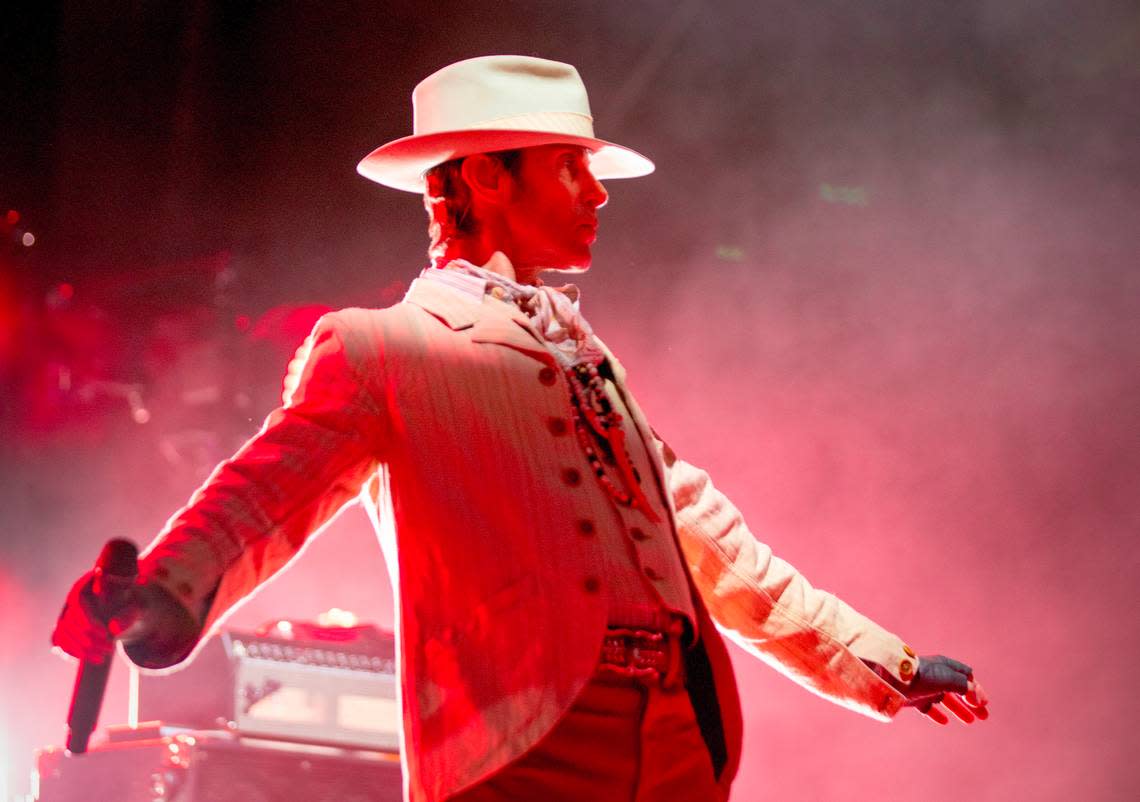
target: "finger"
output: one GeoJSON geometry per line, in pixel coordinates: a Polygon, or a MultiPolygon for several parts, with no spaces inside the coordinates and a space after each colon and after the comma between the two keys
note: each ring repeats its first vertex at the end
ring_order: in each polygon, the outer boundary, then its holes
{"type": "Polygon", "coordinates": [[[920,712],[925,713],[935,704],[941,701],[945,694],[942,692],[935,693],[919,696],[910,697],[905,704],[915,707],[920,712]]]}
{"type": "Polygon", "coordinates": [[[969,680],[966,674],[946,662],[941,656],[930,658],[920,658],[917,676],[911,687],[913,691],[920,692],[936,690],[963,693],[967,692],[969,680]]]}
{"type": "Polygon", "coordinates": [[[938,705],[934,705],[924,713],[928,718],[940,725],[945,725],[949,723],[949,719],[938,705]]]}
{"type": "Polygon", "coordinates": [[[87,651],[89,644],[86,640],[72,633],[64,632],[54,632],[51,641],[52,645],[69,654],[74,655],[82,654],[87,651]]]}
{"type": "Polygon", "coordinates": [[[966,724],[974,723],[975,715],[957,694],[947,694],[942,701],[943,705],[961,721],[966,724]]]}
{"type": "Polygon", "coordinates": [[[113,641],[107,632],[101,629],[82,628],[82,629],[65,630],[62,632],[56,633],[57,637],[53,637],[53,642],[83,652],[109,652],[113,647],[113,641]]]}
{"type": "Polygon", "coordinates": [[[90,663],[101,664],[109,658],[113,651],[110,649],[106,650],[86,649],[78,648],[72,644],[58,644],[53,646],[51,651],[55,654],[69,661],[81,661],[90,663]]]}
{"type": "Polygon", "coordinates": [[[988,703],[988,699],[983,689],[978,685],[971,683],[972,686],[970,690],[962,699],[978,719],[985,720],[989,718],[988,703]]]}
{"type": "Polygon", "coordinates": [[[980,683],[970,681],[967,693],[965,697],[967,702],[973,706],[978,707],[985,707],[988,703],[988,697],[980,683]]]}
{"type": "Polygon", "coordinates": [[[92,659],[98,662],[113,651],[114,643],[103,631],[90,629],[70,630],[65,630],[53,632],[52,644],[64,652],[81,659],[92,659]]]}
{"type": "Polygon", "coordinates": [[[54,645],[51,650],[53,654],[69,662],[77,662],[78,659],[63,647],[59,645],[54,645]]]}
{"type": "Polygon", "coordinates": [[[958,672],[964,674],[968,677],[972,677],[973,673],[972,667],[960,661],[944,656],[938,656],[943,663],[958,672]]]}

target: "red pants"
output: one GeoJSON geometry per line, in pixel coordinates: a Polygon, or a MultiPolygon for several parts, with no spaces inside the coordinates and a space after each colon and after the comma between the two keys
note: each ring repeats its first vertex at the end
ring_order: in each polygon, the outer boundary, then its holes
{"type": "Polygon", "coordinates": [[[562,720],[534,748],[490,778],[450,799],[455,802],[512,802],[537,800],[541,802],[724,802],[725,797],[715,783],[711,761],[700,733],[688,694],[682,686],[667,690],[632,679],[596,674],[562,720]]]}

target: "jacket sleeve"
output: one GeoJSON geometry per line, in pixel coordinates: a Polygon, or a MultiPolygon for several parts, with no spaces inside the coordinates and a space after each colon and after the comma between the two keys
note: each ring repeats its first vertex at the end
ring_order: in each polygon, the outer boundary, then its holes
{"type": "Polygon", "coordinates": [[[821,697],[882,721],[895,714],[907,699],[870,668],[877,665],[904,688],[918,664],[912,651],[899,639],[831,594],[815,588],[788,563],[774,556],[770,548],[753,537],[735,506],[713,486],[707,473],[677,458],[668,446],[658,440],[673,504],[681,547],[694,581],[718,629],[743,648],[821,697]]]}
{"type": "MultiPolygon", "coordinates": [[[[291,388],[287,382],[285,404],[269,414],[260,431],[230,459],[220,464],[184,508],[174,515],[140,559],[140,577],[165,589],[199,625],[197,635],[208,632],[229,610],[284,567],[298,553],[311,534],[354,498],[378,462],[384,417],[364,378],[379,371],[379,360],[358,326],[347,325],[345,316],[360,309],[323,316],[293,362],[301,367],[291,388]]],[[[145,642],[128,650],[133,660],[149,667],[170,665],[186,659],[194,642],[165,655],[147,654],[145,642]]]]}

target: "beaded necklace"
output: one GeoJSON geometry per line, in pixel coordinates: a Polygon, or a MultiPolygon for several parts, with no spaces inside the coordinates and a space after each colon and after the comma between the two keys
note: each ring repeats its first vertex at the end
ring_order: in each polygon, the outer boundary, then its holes
{"type": "Polygon", "coordinates": [[[595,364],[587,363],[566,370],[572,392],[572,413],[577,439],[598,481],[617,504],[641,510],[648,520],[655,523],[660,521],[641,488],[641,476],[633,465],[626,447],[621,414],[613,408],[605,391],[604,383],[595,364]],[[608,475],[607,466],[613,467],[621,483],[621,487],[608,475]],[[599,454],[595,444],[604,452],[599,454]]]}
{"type": "Polygon", "coordinates": [[[576,437],[600,485],[618,505],[640,510],[652,523],[660,520],[641,488],[641,477],[633,465],[626,447],[621,414],[614,409],[605,391],[605,384],[598,372],[598,365],[606,358],[595,342],[591,327],[565,293],[551,287],[522,285],[498,273],[475,266],[463,260],[455,260],[448,267],[486,280],[488,292],[497,287],[533,321],[541,338],[549,344],[571,387],[571,406],[576,437]]]}

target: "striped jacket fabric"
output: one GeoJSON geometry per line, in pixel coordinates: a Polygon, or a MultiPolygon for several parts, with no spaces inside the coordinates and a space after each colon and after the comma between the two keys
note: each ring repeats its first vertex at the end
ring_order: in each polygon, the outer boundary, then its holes
{"type": "MultiPolygon", "coordinates": [[[[303,369],[289,400],[233,458],[221,464],[143,554],[142,577],[165,586],[210,632],[241,601],[293,559],[317,530],[345,505],[361,499],[376,527],[395,589],[405,797],[416,802],[439,801],[480,781],[522,754],[552,728],[594,672],[606,623],[607,589],[597,542],[581,535],[578,522],[613,518],[613,501],[591,474],[571,427],[551,427],[551,419],[571,420],[567,380],[521,310],[490,297],[470,298],[436,282],[415,281],[404,301],[386,309],[346,309],[322,317],[307,342],[303,369]]],[[[739,762],[742,714],[722,633],[815,693],[880,720],[895,715],[905,698],[865,665],[871,661],[903,682],[904,642],[827,593],[818,590],[750,533],[736,508],[714,488],[706,473],[676,457],[653,433],[628,389],[624,368],[606,351],[616,386],[653,461],[655,491],[664,498],[699,620],[699,644],[710,670],[693,697],[718,723],[724,753],[720,780],[727,790],[739,762]]]]}

